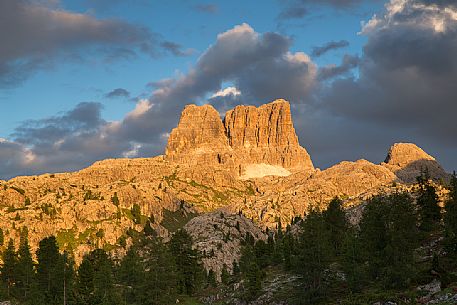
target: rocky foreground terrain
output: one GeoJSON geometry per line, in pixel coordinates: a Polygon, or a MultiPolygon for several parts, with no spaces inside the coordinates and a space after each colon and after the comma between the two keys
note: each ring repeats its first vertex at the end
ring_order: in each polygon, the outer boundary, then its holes
{"type": "Polygon", "coordinates": [[[346,205],[355,205],[381,190],[408,186],[423,169],[427,169],[434,180],[447,180],[449,176],[434,158],[415,145],[402,143],[395,144],[389,149],[385,162],[377,165],[363,159],[353,162],[345,161],[324,170],[314,168],[309,154],[299,143],[292,122],[289,103],[282,99],[259,107],[239,106],[227,112],[223,120],[211,105],[198,106],[190,105],[184,109],[178,126],[171,131],[165,155],[138,159],[112,159],[100,161],[81,171],[14,178],[8,181],[0,181],[0,225],[3,230],[4,239],[13,238],[18,242],[20,229],[27,226],[32,250],[36,249],[39,240],[52,234],[56,235],[61,249],[71,250],[78,261],[84,253],[100,246],[116,255],[122,255],[129,244],[132,230],[141,231],[146,223],[164,237],[185,226],[202,252],[217,251],[213,258],[204,260],[205,265],[218,270],[215,261],[231,262],[239,256],[239,237],[248,230],[258,238],[265,238],[259,228],[275,227],[278,222],[289,223],[294,216],[302,215],[311,207],[324,208],[331,198],[338,196],[344,200],[346,205]],[[232,241],[218,246],[230,230],[232,241]]]}

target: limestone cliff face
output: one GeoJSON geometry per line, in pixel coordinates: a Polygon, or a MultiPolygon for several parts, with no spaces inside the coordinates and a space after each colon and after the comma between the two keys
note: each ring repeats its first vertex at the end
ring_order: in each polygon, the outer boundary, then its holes
{"type": "Polygon", "coordinates": [[[292,121],[289,102],[283,100],[277,100],[271,103],[259,107],[249,106],[238,106],[234,109],[227,112],[223,123],[217,111],[211,106],[207,105],[201,106],[189,105],[184,110],[177,128],[171,132],[166,151],[166,160],[186,164],[204,164],[210,166],[222,165],[234,169],[240,177],[247,171],[256,176],[260,175],[287,175],[291,172],[303,170],[310,171],[314,169],[311,159],[305,149],[299,145],[298,139],[292,121]]]}
{"type": "Polygon", "coordinates": [[[391,146],[385,161],[382,165],[386,167],[397,175],[396,176],[404,182],[411,183],[416,181],[416,177],[420,175],[421,171],[428,170],[431,178],[437,180],[444,179],[442,180],[447,180],[449,176],[435,159],[413,143],[396,143],[391,146]]]}
{"type": "Polygon", "coordinates": [[[166,156],[168,160],[192,165],[195,164],[223,164],[231,160],[230,149],[223,125],[218,112],[210,105],[199,106],[193,105],[187,105],[183,111],[177,128],[173,129],[169,137],[168,144],[166,150],[166,156]]]}
{"type": "Polygon", "coordinates": [[[273,102],[257,108],[253,106],[238,106],[234,109],[227,112],[225,118],[224,122],[230,146],[236,151],[242,165],[257,164],[263,164],[278,165],[293,171],[300,170],[314,170],[313,165],[309,155],[304,148],[300,146],[293,124],[290,110],[290,106],[288,102],[284,100],[277,100],[273,102]]]}

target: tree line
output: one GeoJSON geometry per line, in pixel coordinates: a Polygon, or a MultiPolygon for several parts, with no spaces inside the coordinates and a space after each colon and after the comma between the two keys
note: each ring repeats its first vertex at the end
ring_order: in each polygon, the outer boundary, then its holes
{"type": "MultiPolygon", "coordinates": [[[[246,238],[240,265],[245,284],[245,298],[252,301],[261,294],[262,284],[268,268],[279,267],[286,271],[300,276],[302,285],[295,296],[290,296],[290,303],[305,304],[325,303],[329,300],[333,300],[336,294],[347,296],[360,294],[367,287],[376,287],[384,292],[390,289],[406,289],[411,286],[428,283],[437,277],[444,287],[451,282],[457,282],[457,277],[448,271],[457,269],[457,179],[455,172],[451,179],[449,199],[445,203],[444,210],[440,207],[436,188],[425,171],[417,179],[415,198],[409,193],[400,191],[389,194],[381,194],[374,196],[366,202],[360,221],[357,225],[350,225],[340,199],[336,198],[331,201],[326,210],[311,209],[304,218],[295,218],[284,230],[280,222],[275,232],[268,232],[268,241],[255,241],[250,237],[246,238]],[[444,256],[437,253],[433,253],[433,258],[422,265],[418,264],[420,246],[425,244],[435,235],[444,236],[442,243],[444,256]],[[300,233],[292,232],[292,227],[300,233]]],[[[353,299],[349,304],[360,304],[353,299]]]]}
{"type": "Polygon", "coordinates": [[[337,290],[348,295],[360,293],[365,287],[375,285],[384,289],[400,289],[432,279],[429,271],[434,270],[434,276],[439,276],[443,285],[456,280],[447,270],[457,267],[457,176],[452,175],[449,198],[441,211],[435,188],[425,173],[419,177],[415,199],[409,193],[403,192],[377,195],[366,201],[359,225],[352,225],[348,222],[342,201],[336,198],[331,201],[326,210],[311,209],[304,218],[296,217],[284,228],[280,222],[275,230],[267,230],[267,240],[256,240],[248,232],[242,241],[241,258],[230,267],[224,266],[218,281],[213,270],[205,271],[201,262],[201,255],[194,247],[191,236],[184,230],[178,230],[166,244],[147,223],[143,231],[136,236],[122,259],[115,259],[103,249],[96,249],[85,255],[77,267],[71,253],[60,252],[54,235],[40,240],[35,261],[32,257],[26,227],[21,230],[19,245],[16,250],[14,240],[9,239],[2,256],[0,295],[1,299],[15,300],[20,304],[48,305],[59,304],[95,305],[100,304],[172,304],[182,297],[229,286],[234,283],[240,283],[239,296],[247,301],[253,300],[261,294],[263,282],[269,268],[277,268],[300,277],[301,286],[296,295],[290,297],[291,303],[302,304],[325,303],[337,290]],[[424,270],[416,266],[417,248],[437,232],[444,236],[443,244],[446,256],[435,255],[424,270]]]}
{"type": "Polygon", "coordinates": [[[27,237],[27,229],[24,228],[21,233],[19,248],[15,250],[14,241],[10,239],[2,257],[0,297],[4,300],[12,300],[22,304],[44,305],[61,304],[95,305],[100,304],[171,304],[184,295],[192,295],[207,283],[207,275],[202,266],[198,252],[192,248],[192,239],[186,231],[181,230],[174,234],[169,242],[165,243],[151,231],[146,230],[137,236],[134,243],[121,260],[116,260],[103,249],[96,249],[85,255],[77,268],[70,252],[60,253],[55,236],[47,237],[40,241],[36,256],[36,263],[33,259],[27,237]]]}

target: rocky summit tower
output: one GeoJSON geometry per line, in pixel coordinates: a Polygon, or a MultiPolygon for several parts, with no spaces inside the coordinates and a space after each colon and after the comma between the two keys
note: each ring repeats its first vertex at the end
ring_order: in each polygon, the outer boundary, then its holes
{"type": "Polygon", "coordinates": [[[201,106],[191,105],[186,106],[181,116],[178,126],[171,132],[166,150],[166,159],[178,163],[192,165],[219,166],[231,167],[241,178],[260,177],[268,175],[286,176],[296,171],[313,171],[314,169],[311,159],[305,148],[300,146],[293,124],[290,109],[290,104],[286,101],[281,99],[258,107],[241,105],[227,112],[223,121],[218,112],[210,105],[201,106]]]}

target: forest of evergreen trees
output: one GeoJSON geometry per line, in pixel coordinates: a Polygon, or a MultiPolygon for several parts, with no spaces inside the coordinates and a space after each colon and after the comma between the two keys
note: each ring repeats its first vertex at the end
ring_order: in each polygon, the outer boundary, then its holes
{"type": "Polygon", "coordinates": [[[239,262],[234,262],[232,268],[223,267],[221,281],[217,281],[213,271],[206,272],[202,267],[200,253],[193,249],[192,238],[185,230],[178,230],[168,243],[164,243],[149,226],[136,237],[133,244],[121,260],[115,260],[105,250],[97,249],[85,255],[81,263],[77,267],[70,253],[59,251],[55,237],[51,236],[41,240],[34,260],[28,243],[27,228],[22,229],[19,246],[16,250],[13,240],[5,241],[7,245],[2,255],[0,298],[4,300],[12,300],[20,304],[48,305],[59,304],[173,304],[182,296],[201,295],[206,291],[228,287],[234,283],[241,283],[238,293],[240,298],[247,301],[255,299],[261,294],[263,281],[271,268],[287,273],[297,275],[301,284],[294,295],[287,297],[290,304],[324,304],[330,299],[343,295],[349,300],[347,304],[358,304],[356,298],[370,287],[382,289],[404,289],[439,278],[443,286],[457,281],[449,270],[455,270],[457,266],[457,178],[454,174],[451,180],[449,197],[442,212],[438,204],[438,197],[434,186],[425,175],[418,178],[416,203],[411,194],[401,192],[377,195],[367,201],[359,226],[352,226],[348,221],[342,206],[342,201],[337,198],[331,201],[325,211],[310,210],[304,219],[297,217],[285,228],[279,223],[276,230],[267,230],[268,240],[256,240],[248,233],[242,243],[242,255],[239,262]],[[418,265],[417,260],[417,249],[437,234],[443,235],[443,253],[436,253],[428,263],[418,265]]]}

